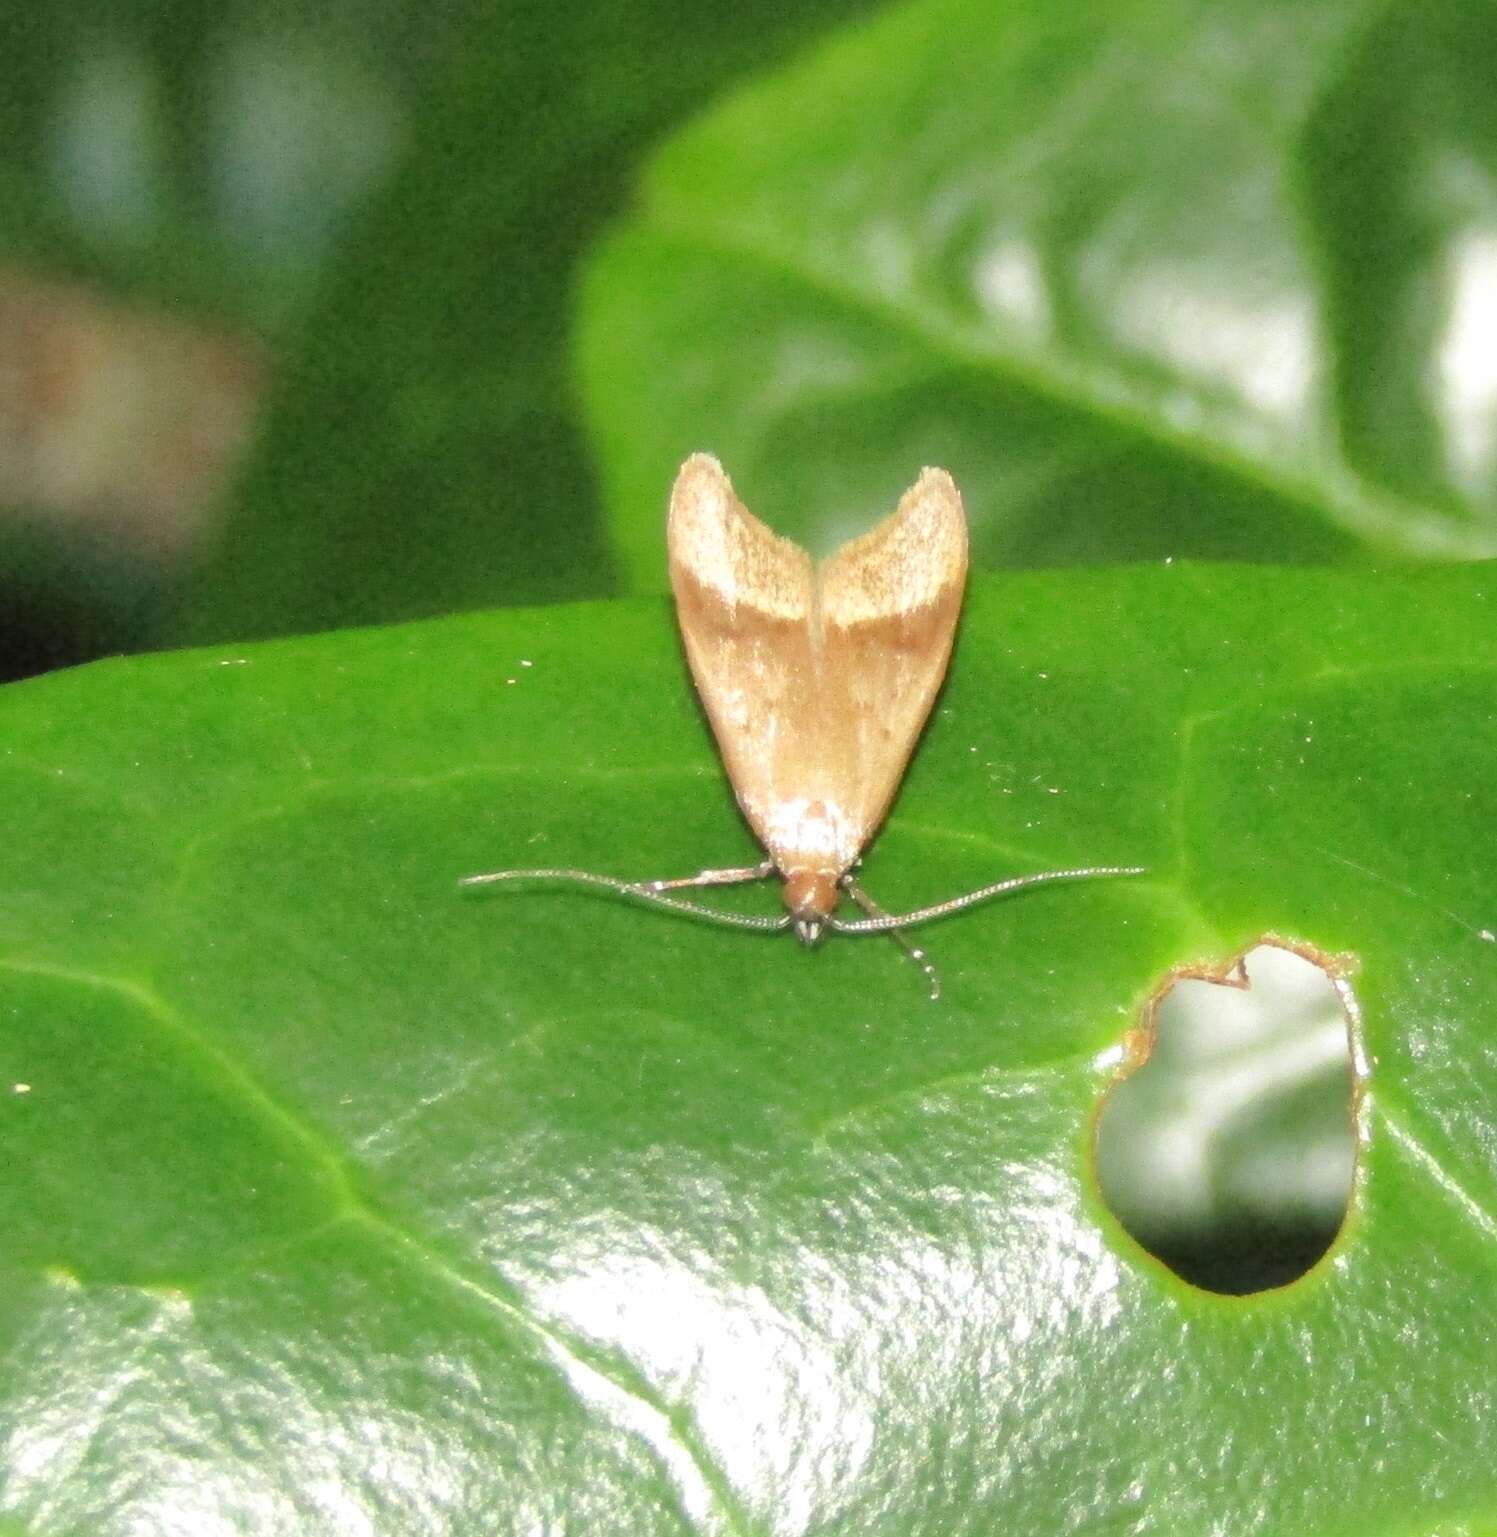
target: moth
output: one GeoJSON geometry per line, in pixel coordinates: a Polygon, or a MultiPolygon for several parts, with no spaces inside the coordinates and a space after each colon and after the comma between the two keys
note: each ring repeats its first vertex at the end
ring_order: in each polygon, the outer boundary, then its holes
{"type": "Polygon", "coordinates": [[[464,878],[465,887],[526,879],[596,886],[711,922],[752,930],[792,930],[803,943],[814,946],[827,931],[844,934],[889,933],[924,970],[934,999],[940,995],[936,968],[903,931],[1004,894],[1048,882],[1141,874],[1138,868],[1097,866],[1017,875],[899,916],[887,914],[863,890],[852,873],[889,809],[948,668],[969,566],[967,528],[961,495],[947,471],[926,467],[889,517],[818,564],[797,544],[772,532],[743,506],[718,460],[700,452],[684,462],[671,493],[668,517],[669,569],[686,656],[741,811],[768,857],[754,866],[707,870],[675,879],[629,881],[575,869],[502,870],[464,878]],[[739,915],[669,893],[770,878],[781,879],[784,916],[739,915]],[[860,918],[837,915],[844,894],[863,912],[860,918]]]}

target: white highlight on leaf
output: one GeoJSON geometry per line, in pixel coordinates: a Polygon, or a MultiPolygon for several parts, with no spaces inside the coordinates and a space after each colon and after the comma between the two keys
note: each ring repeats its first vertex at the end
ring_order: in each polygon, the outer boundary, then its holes
{"type": "MultiPolygon", "coordinates": [[[[565,1320],[568,1332],[599,1341],[648,1366],[655,1388],[668,1401],[690,1402],[693,1422],[708,1454],[736,1489],[773,1489],[777,1529],[796,1532],[808,1527],[826,1493],[824,1481],[834,1467],[817,1467],[823,1456],[852,1481],[871,1455],[876,1432],[869,1401],[837,1355],[836,1334],[855,1340],[864,1321],[852,1316],[824,1337],[780,1310],[759,1285],[731,1283],[712,1255],[682,1252],[671,1235],[641,1232],[631,1249],[572,1255],[555,1267],[558,1278],[538,1299],[547,1316],[565,1320]]],[[[717,1210],[732,1211],[732,1200],[719,1194],[717,1210]]]]}
{"type": "Polygon", "coordinates": [[[1456,482],[1471,492],[1486,489],[1494,467],[1494,447],[1497,443],[1497,279],[1497,229],[1489,228],[1466,231],[1454,244],[1448,259],[1448,316],[1437,362],[1449,472],[1456,482]]]}
{"type": "Polygon", "coordinates": [[[975,267],[972,277],[975,292],[985,311],[1008,331],[1018,331],[1026,340],[1037,341],[1050,334],[1052,318],[1043,270],[1032,246],[1020,237],[1008,236],[998,240],[984,252],[975,267]]]}
{"type": "Polygon", "coordinates": [[[1316,372],[1314,312],[1309,296],[1290,290],[1257,298],[1223,284],[1218,273],[1203,273],[1188,265],[1156,262],[1121,290],[1116,311],[1121,338],[1203,384],[1229,390],[1257,412],[1298,427],[1312,406],[1312,387],[1316,372]]]}

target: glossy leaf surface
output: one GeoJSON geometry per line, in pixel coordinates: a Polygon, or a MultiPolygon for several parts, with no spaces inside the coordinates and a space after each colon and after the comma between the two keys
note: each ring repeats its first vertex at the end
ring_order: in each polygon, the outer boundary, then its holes
{"type": "MultiPolygon", "coordinates": [[[[789,939],[720,931],[570,890],[459,896],[456,877],[493,866],[563,862],[639,878],[751,857],[690,690],[664,603],[546,609],[101,665],[0,693],[0,800],[7,808],[6,874],[0,898],[0,1210],[7,1279],[0,1305],[3,1511],[28,1533],[109,1536],[193,1521],[198,1532],[943,1533],[1246,1530],[1288,1536],[1479,1529],[1497,1516],[1486,1349],[1496,1327],[1497,880],[1489,846],[1497,817],[1496,590],[1488,567],[1381,576],[1176,567],[975,580],[949,683],[865,878],[895,908],[1025,869],[1092,861],[1148,863],[1148,879],[1044,890],[928,929],[946,992],[936,1005],[892,944],[870,937],[803,951],[789,939]],[[1124,1030],[1169,967],[1228,955],[1267,930],[1352,955],[1371,1072],[1354,1215],[1326,1262],[1294,1288],[1243,1300],[1193,1293],[1138,1252],[1095,1196],[1088,1138],[1124,1030]]],[[[773,912],[764,886],[719,899],[773,912]]]]}

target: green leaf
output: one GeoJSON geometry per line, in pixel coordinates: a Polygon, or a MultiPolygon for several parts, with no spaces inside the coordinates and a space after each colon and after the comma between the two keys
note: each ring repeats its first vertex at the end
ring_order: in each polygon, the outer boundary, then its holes
{"type": "Polygon", "coordinates": [[[522,2],[479,7],[460,35],[451,65],[420,98],[403,167],[344,242],[320,305],[288,359],[268,430],[223,542],[183,591],[174,639],[194,643],[413,618],[469,607],[603,596],[617,588],[599,521],[593,470],[573,404],[567,345],[577,259],[618,204],[643,145],[741,73],[782,57],[812,32],[865,9],[869,0],[819,0],[752,17],[730,0],[675,7],[522,2]]]}
{"type": "Polygon", "coordinates": [[[580,354],[584,395],[600,450],[614,543],[632,591],[660,589],[663,487],[688,451],[719,453],[753,508],[822,551],[894,499],[925,462],[948,466],[966,491],[980,563],[1023,566],[1171,556],[1320,562],[1383,553],[1471,556],[1497,553],[1497,481],[1488,312],[1497,211],[1496,30],[1486,9],[1442,0],[1416,11],[1345,0],[1308,8],[1251,0],[1204,7],[1160,0],[1096,9],[914,0],[836,38],[681,132],[653,161],[638,212],[596,256],[585,291],[580,354]]]}
{"type": "MultiPolygon", "coordinates": [[[[107,663],[0,692],[0,782],[9,833],[0,909],[0,1202],[4,1514],[34,1534],[197,1529],[298,1532],[878,1533],[1255,1532],[1275,1537],[1480,1530],[1497,1519],[1487,1342],[1497,1328],[1497,1169],[1493,1163],[1497,772],[1497,587],[1488,567],[1382,575],[1174,567],[975,579],[948,687],[864,877],[896,909],[1018,871],[1086,861],[1146,862],[1150,877],[1043,890],[930,927],[946,993],[936,1005],[892,943],[845,938],[813,952],[561,888],[459,895],[455,878],[485,868],[556,862],[643,878],[751,857],[683,670],[667,606],[652,601],[502,613],[423,626],[107,663]],[[1096,1195],[1088,1140],[1115,1046],[1154,984],[1177,963],[1225,957],[1266,930],[1352,956],[1370,1077],[1354,1213],[1328,1260],[1294,1287],[1240,1300],[1191,1291],[1127,1241],[1096,1195]]],[[[772,888],[718,898],[774,912],[772,888]]]]}

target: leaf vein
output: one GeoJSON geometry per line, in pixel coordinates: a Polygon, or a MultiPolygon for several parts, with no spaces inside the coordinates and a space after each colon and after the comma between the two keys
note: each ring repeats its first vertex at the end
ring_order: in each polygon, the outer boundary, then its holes
{"type": "Polygon", "coordinates": [[[1378,1118],[1412,1160],[1449,1201],[1483,1237],[1497,1244],[1497,1216],[1468,1191],[1462,1184],[1385,1103],[1377,1105],[1378,1118]]]}
{"type": "Polygon", "coordinates": [[[1260,451],[1256,457],[1224,435],[1209,439],[1170,427],[1167,413],[1133,397],[1127,381],[1099,383],[1095,372],[1080,364],[999,354],[964,342],[930,317],[882,299],[764,240],[750,240],[742,230],[690,226],[657,206],[646,212],[647,226],[660,236],[722,260],[755,264],[904,335],[958,367],[1003,377],[1055,406],[1084,413],[1121,433],[1228,474],[1259,490],[1312,509],[1328,508],[1340,525],[1394,553],[1461,559],[1481,558],[1494,554],[1492,539],[1463,530],[1432,509],[1370,485],[1348,465],[1326,466],[1322,475],[1292,474],[1260,451]],[[1266,473],[1267,462],[1274,462],[1278,473],[1266,473]]]}
{"type": "Polygon", "coordinates": [[[279,1103],[236,1056],[187,1023],[148,983],[14,958],[0,958],[0,968],[18,974],[39,976],[114,993],[129,1001],[180,1049],[200,1059],[259,1117],[297,1146],[322,1175],[343,1218],[361,1224],[437,1278],[476,1299],[535,1338],[580,1402],[596,1407],[604,1403],[617,1421],[648,1445],[694,1513],[715,1504],[727,1531],[737,1534],[748,1530],[744,1515],[725,1475],[706,1456],[680,1415],[661,1402],[647,1384],[585,1348],[533,1314],[530,1309],[463,1273],[420,1237],[371,1208],[346,1162],[311,1125],[279,1103]]]}

